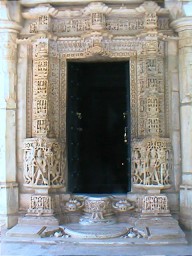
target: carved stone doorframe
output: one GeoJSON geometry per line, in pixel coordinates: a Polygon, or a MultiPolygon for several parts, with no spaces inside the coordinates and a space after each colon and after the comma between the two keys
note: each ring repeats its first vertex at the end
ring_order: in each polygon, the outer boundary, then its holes
{"type": "Polygon", "coordinates": [[[169,13],[154,2],[145,2],[139,7],[133,10],[126,8],[112,8],[100,2],[95,2],[77,10],[58,10],[49,5],[36,7],[22,14],[28,21],[21,34],[21,43],[27,41],[32,47],[33,60],[32,65],[32,83],[33,101],[28,106],[28,110],[32,109],[32,120],[28,118],[29,136],[24,143],[24,185],[35,189],[35,194],[31,196],[29,214],[53,214],[54,209],[50,192],[54,189],[67,188],[66,139],[66,96],[67,82],[66,75],[67,61],[74,59],[88,60],[90,58],[107,58],[111,60],[130,59],[130,89],[132,152],[132,180],[136,190],[141,187],[151,190],[155,188],[159,190],[170,186],[171,158],[171,144],[168,131],[169,127],[168,90],[166,78],[166,37],[173,33],[169,28],[168,17],[169,13]]]}

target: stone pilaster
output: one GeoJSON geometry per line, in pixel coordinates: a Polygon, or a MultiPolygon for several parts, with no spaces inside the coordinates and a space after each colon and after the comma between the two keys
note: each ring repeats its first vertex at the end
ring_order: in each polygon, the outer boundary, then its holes
{"type": "Polygon", "coordinates": [[[1,1],[0,4],[1,13],[0,18],[0,78],[1,82],[0,91],[0,118],[1,122],[0,126],[0,164],[1,168],[0,175],[0,221],[3,221],[8,228],[12,227],[17,223],[18,207],[18,185],[16,181],[16,91],[15,91],[17,75],[16,66],[17,68],[17,42],[16,44],[17,37],[20,27],[17,23],[12,21],[9,15],[9,10],[6,1],[1,1]]]}
{"type": "Polygon", "coordinates": [[[57,50],[54,41],[50,39],[49,28],[50,19],[49,15],[40,15],[37,20],[37,31],[38,31],[34,40],[32,38],[33,58],[32,73],[33,79],[32,92],[33,96],[32,109],[32,138],[25,139],[24,144],[24,186],[34,189],[34,193],[31,197],[29,204],[28,215],[41,216],[50,216],[54,214],[54,199],[52,194],[52,190],[57,191],[55,190],[64,187],[64,174],[63,149],[58,141],[57,141],[54,128],[54,101],[59,99],[53,98],[53,92],[54,88],[52,75],[54,72],[53,62],[57,59],[57,50]]]}
{"type": "Polygon", "coordinates": [[[171,164],[172,150],[170,139],[168,138],[167,123],[167,113],[165,93],[166,89],[165,70],[165,51],[166,43],[162,39],[157,30],[158,22],[158,14],[157,16],[158,6],[152,2],[145,2],[142,6],[145,10],[145,18],[144,20],[145,34],[144,38],[145,42],[143,49],[138,53],[138,97],[139,101],[138,114],[139,123],[138,132],[138,138],[134,139],[132,145],[132,160],[133,182],[133,187],[146,189],[149,193],[160,193],[160,189],[165,189],[170,187],[170,173],[172,168],[171,164]]]}
{"type": "Polygon", "coordinates": [[[191,216],[192,208],[192,17],[184,17],[172,22],[173,28],[178,32],[179,36],[179,72],[180,100],[181,132],[181,144],[182,166],[182,183],[180,187],[180,222],[188,228],[192,229],[192,214],[191,216]]]}

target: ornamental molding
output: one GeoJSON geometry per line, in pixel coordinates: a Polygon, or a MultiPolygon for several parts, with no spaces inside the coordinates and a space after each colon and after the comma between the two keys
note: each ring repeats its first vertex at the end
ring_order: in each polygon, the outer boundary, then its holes
{"type": "Polygon", "coordinates": [[[2,29],[4,33],[7,29],[8,32],[19,32],[17,31],[21,30],[21,26],[17,23],[11,20],[10,14],[9,13],[9,9],[7,5],[6,1],[0,1],[0,7],[1,11],[0,16],[0,32],[2,29]]]}
{"type": "Polygon", "coordinates": [[[71,9],[66,7],[64,9],[52,7],[50,4],[42,5],[26,10],[22,14],[26,20],[21,33],[21,38],[25,36],[32,36],[32,35],[46,30],[59,37],[62,37],[86,34],[92,31],[100,31],[109,33],[112,35],[135,35],[152,30],[157,27],[158,31],[165,31],[169,34],[172,33],[169,27],[169,11],[160,7],[156,3],[149,1],[150,2],[145,2],[139,7],[133,9],[123,6],[117,8],[108,6],[101,2],[93,2],[82,8],[75,8],[71,9]]]}
{"type": "Polygon", "coordinates": [[[180,18],[174,21],[169,25],[172,27],[176,30],[176,32],[180,33],[180,32],[188,30],[192,30],[192,17],[184,17],[180,18]]]}

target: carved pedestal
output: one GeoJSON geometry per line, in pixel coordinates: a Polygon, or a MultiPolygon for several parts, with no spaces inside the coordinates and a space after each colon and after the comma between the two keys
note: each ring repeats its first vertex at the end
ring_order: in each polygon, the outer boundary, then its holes
{"type": "Polygon", "coordinates": [[[80,223],[83,224],[100,224],[105,223],[109,224],[110,223],[114,223],[115,221],[112,210],[112,203],[110,197],[94,196],[93,196],[85,199],[84,212],[84,216],[80,219],[80,223]]]}
{"type": "Polygon", "coordinates": [[[53,201],[51,195],[49,195],[50,190],[54,188],[59,188],[63,187],[64,183],[63,159],[63,153],[61,148],[59,144],[55,139],[41,138],[31,138],[25,140],[24,147],[24,178],[25,186],[35,189],[35,194],[31,196],[30,206],[28,210],[28,214],[35,215],[52,215],[54,211],[53,201]]]}

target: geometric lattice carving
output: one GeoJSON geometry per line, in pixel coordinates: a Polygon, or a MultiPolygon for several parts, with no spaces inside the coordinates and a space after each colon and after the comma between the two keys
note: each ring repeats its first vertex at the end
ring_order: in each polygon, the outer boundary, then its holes
{"type": "Polygon", "coordinates": [[[60,146],[55,139],[41,138],[29,138],[24,141],[24,185],[34,188],[40,188],[53,187],[57,188],[59,187],[63,187],[64,183],[64,172],[65,164],[63,160],[63,151],[60,146]]]}
{"type": "Polygon", "coordinates": [[[50,128],[49,129],[48,112],[48,87],[49,89],[48,82],[49,63],[48,60],[48,39],[44,39],[39,42],[35,43],[34,42],[33,49],[33,116],[32,135],[33,137],[40,136],[46,136],[50,128]]]}
{"type": "Polygon", "coordinates": [[[171,147],[170,140],[166,138],[148,138],[141,140],[137,140],[133,141],[132,156],[133,184],[141,186],[151,186],[149,185],[164,187],[170,187],[170,182],[171,160],[171,147]]]}
{"type": "Polygon", "coordinates": [[[139,97],[138,106],[138,119],[138,137],[155,136],[159,136],[164,137],[166,132],[166,122],[165,101],[165,79],[164,65],[165,45],[162,41],[157,39],[152,41],[146,41],[146,43],[143,52],[140,53],[140,57],[138,59],[138,99],[139,97]]]}
{"type": "Polygon", "coordinates": [[[49,216],[53,215],[53,202],[51,196],[47,195],[32,195],[31,197],[30,206],[28,210],[28,215],[49,216]]]}
{"type": "Polygon", "coordinates": [[[169,214],[170,212],[168,208],[168,200],[166,196],[164,195],[145,195],[142,202],[142,213],[147,214],[169,214]]]}

